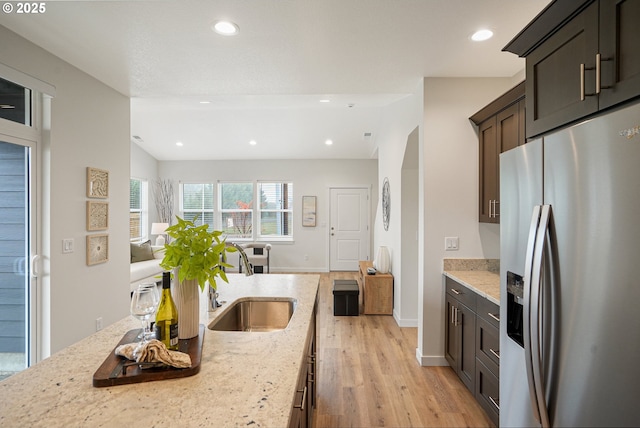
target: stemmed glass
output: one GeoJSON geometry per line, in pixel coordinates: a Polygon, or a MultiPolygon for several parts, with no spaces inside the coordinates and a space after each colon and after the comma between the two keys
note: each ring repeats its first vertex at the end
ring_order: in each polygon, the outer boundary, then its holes
{"type": "Polygon", "coordinates": [[[142,342],[148,341],[151,336],[150,325],[150,319],[157,309],[158,304],[159,302],[158,291],[152,287],[144,286],[139,286],[133,293],[131,301],[130,310],[131,315],[141,320],[143,329],[140,337],[142,342]]]}
{"type": "MultiPolygon", "coordinates": [[[[142,283],[138,285],[138,288],[150,289],[152,291],[153,297],[155,303],[155,307],[153,313],[155,313],[158,307],[160,299],[160,292],[158,291],[158,287],[156,283],[142,283]]],[[[148,340],[155,337],[154,332],[150,329],[151,323],[150,318],[145,320],[146,325],[144,330],[138,335],[138,339],[141,339],[143,334],[145,335],[145,339],[148,340]]]]}

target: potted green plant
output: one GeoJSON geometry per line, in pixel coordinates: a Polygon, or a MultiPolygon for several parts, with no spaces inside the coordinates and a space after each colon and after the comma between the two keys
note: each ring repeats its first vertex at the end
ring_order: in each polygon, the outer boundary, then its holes
{"type": "Polygon", "coordinates": [[[205,224],[198,226],[193,221],[185,220],[176,215],[177,223],[167,228],[166,232],[171,239],[164,247],[164,256],[160,264],[163,269],[174,271],[174,298],[177,307],[179,320],[179,339],[187,339],[197,336],[199,332],[199,295],[198,286],[203,292],[207,283],[215,290],[217,289],[216,278],[220,278],[226,282],[228,281],[224,268],[233,266],[225,262],[225,256],[227,252],[236,252],[235,248],[228,246],[225,239],[221,239],[222,231],[209,231],[209,225],[205,224]]]}

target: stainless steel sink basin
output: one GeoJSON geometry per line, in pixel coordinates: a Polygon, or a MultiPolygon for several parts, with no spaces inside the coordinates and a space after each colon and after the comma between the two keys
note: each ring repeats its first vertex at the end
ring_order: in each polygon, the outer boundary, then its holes
{"type": "Polygon", "coordinates": [[[268,332],[286,329],[296,307],[296,299],[278,300],[258,298],[250,298],[237,301],[219,317],[209,325],[209,329],[220,331],[268,332]]]}

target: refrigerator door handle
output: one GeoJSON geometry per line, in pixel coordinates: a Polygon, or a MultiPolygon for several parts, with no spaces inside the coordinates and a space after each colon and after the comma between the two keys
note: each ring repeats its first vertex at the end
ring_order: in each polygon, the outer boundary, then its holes
{"type": "Polygon", "coordinates": [[[531,363],[534,387],[539,415],[542,427],[548,427],[550,426],[543,379],[541,339],[540,334],[542,307],[541,303],[542,295],[543,267],[544,251],[546,247],[548,232],[548,226],[551,213],[551,209],[550,205],[542,205],[540,212],[540,218],[536,232],[535,245],[533,256],[533,261],[531,274],[529,308],[529,332],[531,363]]]}
{"type": "Polygon", "coordinates": [[[525,362],[532,412],[535,419],[540,421],[540,413],[535,386],[533,370],[533,358],[531,344],[531,328],[530,323],[531,301],[531,289],[534,252],[538,227],[540,219],[541,206],[536,205],[533,209],[526,250],[524,274],[523,279],[523,340],[525,355],[525,362]]]}

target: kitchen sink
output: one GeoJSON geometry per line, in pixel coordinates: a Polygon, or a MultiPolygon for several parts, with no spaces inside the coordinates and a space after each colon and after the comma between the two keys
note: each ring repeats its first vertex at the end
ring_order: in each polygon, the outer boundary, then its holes
{"type": "Polygon", "coordinates": [[[266,298],[248,298],[237,301],[220,316],[209,325],[209,329],[219,331],[269,332],[274,331],[286,329],[296,307],[296,299],[277,300],[266,298]]]}

